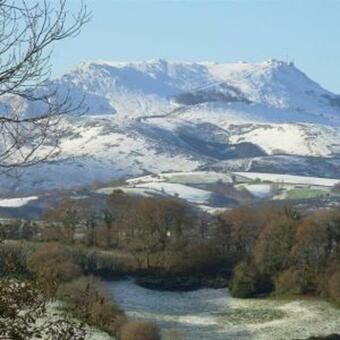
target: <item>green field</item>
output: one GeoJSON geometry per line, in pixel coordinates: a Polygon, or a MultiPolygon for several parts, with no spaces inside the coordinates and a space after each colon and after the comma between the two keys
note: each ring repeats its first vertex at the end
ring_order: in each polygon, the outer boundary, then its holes
{"type": "Polygon", "coordinates": [[[329,189],[329,190],[302,188],[296,188],[290,190],[286,192],[286,198],[289,199],[308,199],[322,197],[331,197],[338,196],[338,195],[334,193],[329,189]]]}

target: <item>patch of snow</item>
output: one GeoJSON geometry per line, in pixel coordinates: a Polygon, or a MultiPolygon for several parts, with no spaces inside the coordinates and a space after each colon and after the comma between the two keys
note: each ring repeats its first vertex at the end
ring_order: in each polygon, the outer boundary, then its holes
{"type": "Polygon", "coordinates": [[[98,189],[94,192],[101,194],[109,195],[113,193],[114,190],[121,190],[125,193],[129,195],[134,195],[148,197],[159,196],[161,193],[156,189],[150,188],[130,187],[126,187],[122,186],[120,187],[107,187],[98,189]]]}
{"type": "Polygon", "coordinates": [[[40,198],[36,196],[32,196],[30,197],[24,197],[14,198],[0,199],[0,207],[6,207],[15,208],[22,207],[26,205],[31,202],[39,199],[40,198]]]}
{"type": "Polygon", "coordinates": [[[212,215],[217,215],[222,213],[231,208],[226,208],[214,207],[201,204],[199,206],[200,210],[201,209],[212,215]]]}
{"type": "Polygon", "coordinates": [[[174,183],[160,182],[153,182],[149,183],[138,184],[135,186],[141,188],[146,189],[153,189],[157,190],[161,193],[163,192],[172,196],[178,197],[186,200],[193,203],[199,204],[203,204],[208,202],[211,195],[211,192],[204,190],[191,187],[186,185],[174,183]]]}
{"type": "Polygon", "coordinates": [[[269,184],[242,184],[241,186],[245,187],[250,193],[257,197],[261,198],[265,198],[270,196],[271,194],[271,185],[269,184]]]}
{"type": "Polygon", "coordinates": [[[269,181],[274,183],[285,184],[296,184],[307,185],[320,186],[331,187],[338,183],[339,183],[339,179],[320,178],[316,177],[298,176],[278,174],[266,173],[244,172],[235,172],[236,175],[240,175],[249,178],[253,180],[269,181]]]}
{"type": "Polygon", "coordinates": [[[169,182],[183,184],[191,184],[214,183],[220,181],[227,183],[232,183],[232,177],[230,173],[221,173],[210,171],[196,171],[194,172],[180,172],[166,173],[162,173],[155,175],[151,175],[129,179],[128,178],[127,183],[132,184],[146,183],[153,182],[169,182]]]}

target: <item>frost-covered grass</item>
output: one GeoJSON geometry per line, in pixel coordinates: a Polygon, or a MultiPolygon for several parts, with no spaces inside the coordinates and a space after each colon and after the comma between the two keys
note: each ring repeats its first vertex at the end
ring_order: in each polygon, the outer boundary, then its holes
{"type": "Polygon", "coordinates": [[[259,324],[281,319],[288,316],[285,312],[279,309],[271,308],[255,308],[251,309],[241,308],[229,308],[226,312],[222,313],[218,317],[218,321],[223,328],[226,324],[235,325],[239,325],[240,323],[249,324],[259,324]]]}
{"type": "MultiPolygon", "coordinates": [[[[57,319],[62,318],[65,313],[65,306],[59,301],[55,301],[53,302],[48,304],[46,310],[46,315],[42,320],[41,318],[40,322],[44,322],[47,320],[59,320],[57,319]]],[[[83,340],[115,340],[116,338],[112,336],[111,336],[104,332],[94,328],[87,325],[84,326],[86,332],[85,339],[83,340]]],[[[78,324],[81,324],[80,320],[78,324]]],[[[76,321],[76,319],[73,320],[76,321]]]]}
{"type": "Polygon", "coordinates": [[[326,335],[339,332],[340,326],[340,311],[327,302],[315,299],[280,300],[272,299],[236,299],[231,297],[227,289],[202,289],[190,292],[171,292],[153,291],[137,286],[132,281],[118,281],[107,283],[115,298],[122,306],[131,319],[145,319],[157,322],[162,327],[164,340],[176,339],[197,340],[195,339],[214,340],[239,339],[246,340],[283,340],[304,339],[314,335],[326,335]],[[172,334],[176,334],[175,339],[172,334]]]}

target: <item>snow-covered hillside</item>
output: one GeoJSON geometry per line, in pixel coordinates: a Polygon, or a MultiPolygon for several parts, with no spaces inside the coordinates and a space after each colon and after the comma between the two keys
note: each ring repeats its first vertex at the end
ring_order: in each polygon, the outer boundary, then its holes
{"type": "Polygon", "coordinates": [[[287,120],[295,121],[320,122],[328,121],[332,124],[340,123],[340,97],[335,95],[324,89],[310,79],[292,64],[273,60],[258,64],[240,63],[229,64],[207,63],[188,63],[168,62],[164,60],[153,60],[148,62],[130,63],[96,62],[82,63],[69,73],[53,82],[62,88],[71,88],[75,97],[80,93],[85,93],[88,99],[86,103],[89,107],[89,113],[94,114],[115,112],[119,115],[131,117],[142,114],[149,115],[154,114],[158,115],[165,111],[177,108],[183,104],[190,106],[201,103],[217,102],[228,103],[242,102],[255,105],[258,112],[254,115],[264,115],[265,120],[284,120],[287,114],[287,120]],[[277,109],[272,117],[263,107],[257,108],[256,104],[262,104],[268,107],[277,109]],[[278,110],[287,110],[287,113],[278,110]]]}
{"type": "MultiPolygon", "coordinates": [[[[21,174],[22,182],[2,177],[2,184],[10,190],[29,191],[33,188],[38,190],[49,188],[85,185],[95,181],[106,181],[115,178],[170,171],[192,171],[223,163],[223,169],[250,171],[254,159],[257,166],[275,158],[277,169],[284,164],[287,171],[295,175],[297,166],[301,175],[301,164],[307,164],[311,158],[318,162],[317,175],[323,172],[322,160],[333,161],[332,166],[324,169],[324,176],[340,177],[339,159],[340,151],[340,97],[324,89],[290,63],[272,60],[257,64],[244,63],[222,64],[206,62],[192,63],[168,62],[164,60],[153,60],[147,62],[129,63],[107,62],[89,62],[80,64],[67,74],[50,82],[48,86],[58,89],[58,100],[67,94],[76,104],[85,98],[84,105],[88,110],[86,116],[64,117],[62,123],[64,131],[60,144],[61,154],[53,161],[26,170],[21,174]],[[301,157],[302,162],[296,162],[293,157],[301,157]]],[[[41,109],[37,103],[20,103],[25,115],[37,115],[41,109]]],[[[19,106],[17,100],[7,98],[5,104],[15,110],[19,106]]],[[[309,175],[311,170],[306,168],[309,175]]]]}

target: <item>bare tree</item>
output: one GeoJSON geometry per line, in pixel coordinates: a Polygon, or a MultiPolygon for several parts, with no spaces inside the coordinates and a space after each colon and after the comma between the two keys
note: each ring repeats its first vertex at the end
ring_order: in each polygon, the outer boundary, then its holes
{"type": "Polygon", "coordinates": [[[81,29],[90,19],[90,15],[85,5],[81,2],[77,13],[70,12],[67,8],[67,0],[0,0],[0,169],[4,170],[32,165],[56,155],[59,151],[58,145],[61,131],[60,126],[60,116],[78,111],[82,103],[71,103],[69,93],[57,96],[57,88],[52,88],[48,81],[50,74],[50,57],[55,43],[67,38],[77,36],[81,29]],[[29,104],[39,108],[33,115],[24,114],[29,104]]]}
{"type": "MultiPolygon", "coordinates": [[[[67,10],[67,0],[0,0],[0,171],[36,164],[58,154],[59,137],[62,131],[59,126],[60,120],[63,115],[76,112],[82,103],[72,103],[67,92],[62,98],[58,93],[58,89],[51,87],[48,80],[50,75],[50,57],[55,43],[66,38],[76,36],[84,25],[89,19],[89,14],[85,5],[81,1],[79,9],[75,14],[67,10]],[[31,115],[27,115],[27,106],[32,105],[38,109],[31,115]]],[[[26,339],[37,338],[60,339],[84,339],[85,334],[83,326],[68,320],[63,316],[52,315],[52,319],[47,312],[47,297],[35,287],[35,281],[14,280],[11,276],[20,274],[10,267],[0,273],[0,339],[26,339]]]]}

